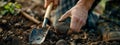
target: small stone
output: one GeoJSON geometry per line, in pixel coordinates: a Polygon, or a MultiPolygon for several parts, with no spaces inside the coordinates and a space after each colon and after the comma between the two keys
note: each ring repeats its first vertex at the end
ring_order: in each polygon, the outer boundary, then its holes
{"type": "Polygon", "coordinates": [[[7,23],[7,20],[2,20],[2,23],[7,23]]]}
{"type": "Polygon", "coordinates": [[[34,25],[29,26],[32,28],[36,28],[38,26],[34,25]]]}
{"type": "Polygon", "coordinates": [[[70,37],[72,37],[72,39],[78,39],[79,37],[79,35],[78,34],[74,34],[70,37]]]}
{"type": "Polygon", "coordinates": [[[23,39],[23,37],[20,37],[20,39],[23,39]]]}
{"type": "Polygon", "coordinates": [[[22,30],[18,30],[16,31],[17,33],[15,34],[19,35],[22,34],[22,30]]]}
{"type": "Polygon", "coordinates": [[[16,35],[12,34],[11,36],[14,37],[16,35]]]}
{"type": "Polygon", "coordinates": [[[8,31],[8,34],[13,34],[13,32],[12,31],[8,31]]]}
{"type": "Polygon", "coordinates": [[[64,40],[61,40],[57,41],[56,45],[67,45],[67,42],[64,40]]]}
{"type": "Polygon", "coordinates": [[[25,30],[23,33],[24,34],[28,34],[25,30]]]}
{"type": "Polygon", "coordinates": [[[89,44],[91,45],[96,45],[100,42],[93,42],[91,43],[89,44]]]}
{"type": "Polygon", "coordinates": [[[4,6],[7,2],[2,2],[5,0],[1,0],[3,1],[0,1],[0,7],[4,6]]]}
{"type": "Polygon", "coordinates": [[[23,39],[23,37],[21,36],[17,36],[21,39],[23,39]]]}
{"type": "Polygon", "coordinates": [[[0,34],[3,30],[2,27],[1,29],[0,27],[0,34]]]}
{"type": "Polygon", "coordinates": [[[16,23],[15,26],[20,26],[21,24],[20,23],[16,23]]]}
{"type": "Polygon", "coordinates": [[[75,41],[71,41],[73,42],[70,42],[70,45],[75,45],[75,41]]]}
{"type": "Polygon", "coordinates": [[[1,18],[4,16],[0,15],[0,19],[1,18]]]}

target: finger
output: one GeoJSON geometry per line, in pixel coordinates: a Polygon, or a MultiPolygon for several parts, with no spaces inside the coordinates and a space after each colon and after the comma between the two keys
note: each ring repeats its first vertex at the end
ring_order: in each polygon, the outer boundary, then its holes
{"type": "Polygon", "coordinates": [[[46,5],[47,1],[48,0],[45,0],[44,3],[44,8],[46,8],[46,7],[47,3],[46,5]]]}
{"type": "Polygon", "coordinates": [[[47,6],[53,1],[51,0],[45,0],[45,4],[44,7],[47,8],[47,6]]]}
{"type": "Polygon", "coordinates": [[[59,3],[59,1],[57,0],[52,3],[54,3],[54,7],[53,8],[55,9],[59,3]]]}
{"type": "Polygon", "coordinates": [[[76,27],[77,30],[75,31],[80,32],[81,27],[82,29],[83,23],[81,19],[80,18],[77,24],[78,24],[76,27]]]}
{"type": "Polygon", "coordinates": [[[86,19],[84,18],[80,18],[78,23],[77,28],[78,30],[76,31],[80,32],[82,27],[86,24],[86,19]]]}
{"type": "Polygon", "coordinates": [[[59,2],[58,0],[56,0],[55,2],[54,0],[54,5],[57,6],[59,2]]]}
{"type": "Polygon", "coordinates": [[[63,14],[59,20],[60,21],[62,21],[69,17],[70,17],[71,13],[70,9],[69,11],[68,11],[64,14],[63,14]]]}
{"type": "Polygon", "coordinates": [[[77,19],[76,18],[72,16],[70,26],[71,30],[75,32],[76,29],[77,31],[76,25],[77,27],[77,19]]]}
{"type": "Polygon", "coordinates": [[[45,0],[44,4],[45,2],[44,6],[46,9],[48,2],[47,4],[47,0],[45,0]]]}

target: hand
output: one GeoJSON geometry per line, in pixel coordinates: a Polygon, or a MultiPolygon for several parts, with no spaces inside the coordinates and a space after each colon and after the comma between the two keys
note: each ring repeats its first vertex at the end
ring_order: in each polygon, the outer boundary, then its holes
{"type": "Polygon", "coordinates": [[[54,7],[54,8],[59,4],[59,0],[45,0],[44,8],[45,7],[46,9],[48,5],[52,2],[54,7]]]}
{"type": "Polygon", "coordinates": [[[69,10],[63,15],[62,16],[59,20],[59,21],[63,21],[64,20],[68,17],[72,17],[71,18],[70,28],[72,32],[80,32],[80,29],[83,28],[81,27],[85,25],[87,19],[88,13],[88,8],[87,10],[84,6],[80,6],[76,5],[74,7],[69,10]]]}

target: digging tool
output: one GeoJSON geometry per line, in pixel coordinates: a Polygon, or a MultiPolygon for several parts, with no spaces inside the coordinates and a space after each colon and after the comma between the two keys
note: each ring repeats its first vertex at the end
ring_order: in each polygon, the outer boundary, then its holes
{"type": "Polygon", "coordinates": [[[40,43],[44,42],[46,36],[50,27],[47,29],[46,24],[48,23],[48,19],[50,14],[51,8],[52,10],[53,3],[50,3],[48,7],[47,8],[44,18],[43,25],[42,23],[42,28],[38,29],[34,28],[31,33],[29,37],[29,40],[30,44],[42,44],[40,43]]]}

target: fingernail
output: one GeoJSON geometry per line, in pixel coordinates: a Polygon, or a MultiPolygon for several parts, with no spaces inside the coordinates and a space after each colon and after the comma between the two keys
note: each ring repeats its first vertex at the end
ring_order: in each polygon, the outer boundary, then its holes
{"type": "Polygon", "coordinates": [[[61,19],[57,20],[60,21],[61,21],[61,19]]]}

